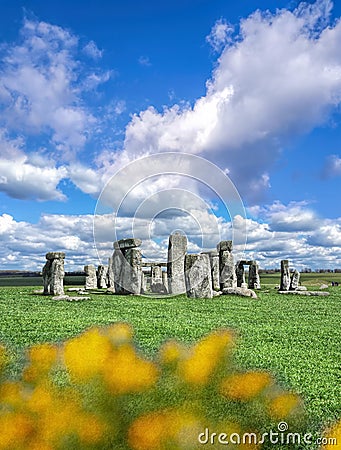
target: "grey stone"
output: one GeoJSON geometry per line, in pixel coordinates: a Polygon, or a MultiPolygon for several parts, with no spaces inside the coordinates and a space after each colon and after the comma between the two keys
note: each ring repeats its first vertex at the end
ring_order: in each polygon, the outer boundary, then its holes
{"type": "Polygon", "coordinates": [[[65,253],[61,252],[50,252],[46,254],[47,263],[46,261],[42,271],[44,288],[43,293],[46,295],[64,295],[64,289],[63,284],[65,272],[64,271],[64,263],[65,253]]]}
{"type": "Polygon", "coordinates": [[[329,286],[326,284],[322,284],[320,287],[320,289],[327,289],[329,286]]]}
{"type": "Polygon", "coordinates": [[[186,292],[188,297],[193,298],[213,298],[212,286],[211,271],[209,256],[206,254],[190,254],[185,256],[185,274],[186,292]]]}
{"type": "Polygon", "coordinates": [[[289,264],[288,260],[282,260],[281,263],[281,276],[280,287],[280,291],[288,291],[290,286],[290,280],[291,282],[289,268],[289,264]]]}
{"type": "Polygon", "coordinates": [[[46,255],[46,259],[48,260],[61,259],[65,259],[65,253],[63,252],[48,252],[46,255]]]}
{"type": "Polygon", "coordinates": [[[248,287],[250,289],[259,289],[261,288],[260,279],[258,271],[258,265],[256,261],[251,261],[250,265],[249,263],[249,268],[248,287]]]}
{"type": "Polygon", "coordinates": [[[206,254],[209,256],[211,269],[212,289],[215,291],[219,291],[220,287],[219,276],[219,253],[215,251],[211,251],[209,252],[204,252],[201,254],[206,254]]]}
{"type": "Polygon", "coordinates": [[[227,250],[225,250],[220,252],[219,257],[220,281],[220,290],[230,287],[237,287],[237,282],[234,264],[233,253],[227,250]]]}
{"type": "Polygon", "coordinates": [[[151,268],[151,285],[150,283],[151,292],[154,293],[166,294],[168,291],[166,286],[164,283],[164,278],[161,266],[152,265],[151,268]]]}
{"type": "Polygon", "coordinates": [[[226,241],[222,241],[217,244],[217,252],[220,253],[224,251],[232,252],[233,246],[232,240],[228,240],[226,241]]]}
{"type": "Polygon", "coordinates": [[[242,287],[244,284],[244,287],[247,286],[245,280],[245,274],[244,265],[245,261],[238,261],[236,264],[236,271],[237,283],[237,287],[242,287]]]}
{"type": "Polygon", "coordinates": [[[305,286],[298,286],[296,289],[296,291],[307,291],[307,287],[305,286]]]}
{"type": "Polygon", "coordinates": [[[133,238],[130,238],[126,239],[122,239],[118,241],[115,241],[113,245],[115,250],[117,249],[126,250],[124,249],[135,248],[141,246],[142,242],[141,239],[133,238]]]}
{"type": "Polygon", "coordinates": [[[187,237],[179,233],[169,235],[168,257],[167,264],[168,286],[168,292],[171,294],[180,294],[186,292],[185,276],[184,271],[184,265],[185,257],[187,249],[187,237]]]}
{"type": "Polygon", "coordinates": [[[222,295],[222,291],[217,291],[213,290],[212,293],[213,297],[217,297],[221,295],[222,295]]]}
{"type": "Polygon", "coordinates": [[[114,251],[112,258],[112,268],[114,280],[114,288],[116,293],[119,294],[124,294],[125,292],[122,282],[124,264],[125,265],[127,264],[122,251],[118,249],[114,251]]]}
{"type": "Polygon", "coordinates": [[[126,294],[127,293],[133,294],[137,295],[141,293],[142,272],[142,268],[141,264],[142,260],[141,250],[134,248],[128,248],[125,252],[124,257],[126,261],[126,264],[124,264],[121,273],[121,279],[123,288],[126,294]]]}
{"type": "Polygon", "coordinates": [[[297,290],[298,286],[299,288],[300,273],[295,269],[291,276],[290,287],[289,289],[292,290],[297,290]]]}
{"type": "Polygon", "coordinates": [[[329,292],[323,291],[303,291],[297,290],[295,291],[278,291],[279,294],[292,295],[298,295],[315,296],[328,296],[329,294],[329,292]]]}
{"type": "Polygon", "coordinates": [[[222,290],[222,295],[238,295],[246,297],[251,297],[256,299],[258,298],[256,293],[252,290],[247,288],[237,287],[227,287],[222,290]]]}
{"type": "Polygon", "coordinates": [[[168,283],[168,278],[167,273],[166,271],[162,271],[162,282],[167,289],[168,283]]]}
{"type": "Polygon", "coordinates": [[[97,271],[97,287],[100,289],[106,289],[107,287],[107,273],[108,269],[107,266],[103,265],[99,265],[97,271]]]}
{"type": "Polygon", "coordinates": [[[113,256],[112,256],[108,258],[108,262],[107,279],[107,286],[109,287],[113,287],[114,289],[114,278],[113,261],[113,256]]]}
{"type": "Polygon", "coordinates": [[[85,279],[85,289],[97,289],[97,277],[96,270],[94,265],[86,265],[85,267],[84,265],[85,279]]]}

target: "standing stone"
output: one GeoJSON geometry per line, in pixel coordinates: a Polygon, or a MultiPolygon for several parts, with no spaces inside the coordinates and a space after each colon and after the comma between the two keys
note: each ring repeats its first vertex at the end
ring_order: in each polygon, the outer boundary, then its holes
{"type": "Polygon", "coordinates": [[[251,261],[249,265],[249,269],[248,286],[249,289],[261,289],[260,279],[258,271],[258,265],[256,261],[251,261]]]}
{"type": "Polygon", "coordinates": [[[99,265],[97,271],[97,286],[99,289],[103,289],[107,288],[107,273],[108,269],[107,266],[101,265],[99,265]]]}
{"type": "Polygon", "coordinates": [[[161,266],[153,265],[151,267],[151,291],[154,293],[166,294],[167,293],[167,289],[165,285],[163,284],[162,275],[162,270],[161,266]]]}
{"type": "Polygon", "coordinates": [[[97,287],[97,279],[96,270],[94,265],[86,265],[85,267],[84,265],[85,279],[85,289],[96,289],[97,287]]]}
{"type": "Polygon", "coordinates": [[[232,251],[232,241],[222,241],[217,245],[217,249],[219,254],[220,290],[230,287],[237,287],[237,282],[232,251]]]}
{"type": "Polygon", "coordinates": [[[142,262],[142,258],[141,251],[136,248],[128,248],[124,254],[125,263],[122,268],[120,281],[122,282],[123,289],[126,294],[141,294],[141,286],[142,278],[141,274],[142,272],[142,268],[141,264],[142,262]]]}
{"type": "Polygon", "coordinates": [[[244,267],[245,261],[238,261],[236,264],[236,271],[237,283],[237,287],[240,287],[245,286],[245,272],[244,267]]]}
{"type": "Polygon", "coordinates": [[[115,293],[120,294],[124,294],[125,292],[122,282],[121,277],[122,279],[122,273],[124,265],[127,264],[125,260],[124,255],[122,251],[118,249],[115,249],[112,258],[112,268],[114,281],[114,285],[115,293]]]}
{"type": "Polygon", "coordinates": [[[141,270],[141,293],[144,294],[145,294],[147,290],[147,286],[146,279],[144,272],[141,270]]]}
{"type": "Polygon", "coordinates": [[[112,256],[108,258],[108,263],[107,278],[106,282],[108,287],[112,288],[113,291],[114,287],[114,280],[113,261],[113,256],[112,256]]]}
{"type": "Polygon", "coordinates": [[[162,281],[163,285],[165,288],[166,292],[168,292],[168,278],[167,273],[166,271],[162,271],[162,281]]]}
{"type": "Polygon", "coordinates": [[[289,290],[290,284],[290,279],[289,264],[288,260],[282,260],[281,263],[281,276],[280,287],[280,291],[285,291],[289,290]]]}
{"type": "Polygon", "coordinates": [[[63,284],[65,272],[64,271],[64,265],[65,253],[61,252],[48,252],[46,256],[47,261],[42,271],[43,275],[44,294],[57,295],[64,295],[64,288],[63,284]]]}
{"type": "Polygon", "coordinates": [[[213,298],[212,287],[211,269],[209,256],[206,254],[191,254],[185,256],[185,276],[186,288],[187,296],[191,298],[213,298]]]}
{"type": "Polygon", "coordinates": [[[219,274],[219,253],[216,251],[210,251],[208,252],[204,252],[201,254],[206,254],[209,256],[211,269],[212,287],[214,291],[219,291],[220,289],[219,274]]]}
{"type": "Polygon", "coordinates": [[[290,290],[297,290],[298,286],[299,288],[300,273],[295,269],[291,277],[290,286],[290,290]]]}
{"type": "Polygon", "coordinates": [[[187,237],[179,233],[169,235],[168,258],[167,264],[168,286],[168,292],[171,294],[180,294],[186,292],[185,276],[184,271],[184,265],[185,257],[187,249],[187,237]]]}

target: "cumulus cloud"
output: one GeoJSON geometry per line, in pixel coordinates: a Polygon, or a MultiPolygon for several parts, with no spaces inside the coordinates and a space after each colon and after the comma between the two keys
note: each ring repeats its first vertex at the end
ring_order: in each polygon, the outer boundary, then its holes
{"type": "Polygon", "coordinates": [[[101,50],[97,47],[96,43],[92,40],[86,44],[83,48],[83,52],[89,56],[94,59],[98,59],[102,57],[103,54],[103,50],[101,50]]]}
{"type": "Polygon", "coordinates": [[[219,52],[229,43],[232,41],[231,35],[235,28],[224,19],[222,18],[217,20],[210,33],[206,38],[206,40],[212,47],[214,51],[219,52]]]}
{"type": "MultiPolygon", "coordinates": [[[[294,11],[283,9],[274,13],[257,11],[240,22],[239,33],[226,43],[211,78],[207,82],[207,92],[192,105],[182,104],[166,107],[161,112],[152,107],[134,115],[126,129],[124,152],[129,161],[143,154],[171,151],[187,152],[202,155],[217,163],[228,171],[243,196],[254,202],[270,185],[269,172],[287,141],[325,122],[333,108],[341,103],[341,58],[339,50],[341,42],[341,24],[339,20],[332,24],[328,22],[332,3],[326,0],[321,0],[312,5],[302,4],[294,11]]],[[[215,29],[217,34],[218,25],[226,31],[225,22],[220,21],[215,29]]]]}

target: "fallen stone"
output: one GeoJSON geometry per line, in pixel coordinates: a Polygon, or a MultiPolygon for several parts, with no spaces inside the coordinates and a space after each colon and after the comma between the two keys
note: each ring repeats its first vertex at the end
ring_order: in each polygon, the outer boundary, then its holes
{"type": "Polygon", "coordinates": [[[328,296],[329,294],[329,292],[323,291],[299,291],[295,290],[297,291],[278,291],[279,294],[294,295],[298,295],[315,296],[328,296]]]}
{"type": "Polygon", "coordinates": [[[307,287],[305,286],[299,286],[294,290],[299,291],[307,291],[307,287]]]}
{"type": "Polygon", "coordinates": [[[238,295],[246,297],[258,298],[256,293],[252,290],[247,288],[235,287],[227,287],[222,290],[222,295],[238,295]]]}
{"type": "Polygon", "coordinates": [[[66,300],[70,297],[67,295],[55,295],[57,296],[53,296],[52,299],[55,300],[66,300]]]}
{"type": "Polygon", "coordinates": [[[68,288],[67,291],[70,292],[77,292],[81,289],[79,288],[68,288]]]}
{"type": "Polygon", "coordinates": [[[218,296],[222,295],[222,291],[217,291],[213,290],[212,292],[212,296],[214,297],[218,297],[218,296]]]}
{"type": "Polygon", "coordinates": [[[110,294],[112,295],[116,293],[115,288],[116,287],[112,286],[110,287],[106,290],[106,294],[110,294]]]}
{"type": "Polygon", "coordinates": [[[115,241],[113,244],[115,250],[119,249],[122,250],[131,248],[135,248],[141,246],[142,242],[142,240],[137,238],[130,238],[126,239],[122,239],[118,241],[115,241]]]}
{"type": "Polygon", "coordinates": [[[34,290],[33,293],[36,294],[40,294],[44,293],[44,289],[40,289],[38,290],[34,290]]]}
{"type": "Polygon", "coordinates": [[[326,284],[322,284],[320,287],[320,289],[327,289],[329,286],[326,284]]]}
{"type": "Polygon", "coordinates": [[[89,300],[92,298],[83,296],[80,297],[76,296],[60,295],[58,296],[53,296],[52,299],[55,300],[64,300],[70,302],[75,302],[80,301],[89,300]]]}

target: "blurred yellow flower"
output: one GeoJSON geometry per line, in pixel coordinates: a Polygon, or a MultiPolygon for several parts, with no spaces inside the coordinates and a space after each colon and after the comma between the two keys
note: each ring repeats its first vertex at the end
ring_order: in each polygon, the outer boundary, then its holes
{"type": "Polygon", "coordinates": [[[34,424],[30,418],[24,414],[14,412],[16,413],[7,413],[0,415],[0,449],[4,449],[8,450],[22,447],[26,440],[30,435],[34,429],[34,424]]]}
{"type": "Polygon", "coordinates": [[[184,381],[191,384],[199,385],[203,385],[208,382],[210,377],[217,366],[227,354],[228,350],[230,350],[233,339],[232,334],[227,330],[219,330],[205,337],[196,344],[192,349],[190,356],[179,363],[179,372],[184,381]]]}
{"type": "Polygon", "coordinates": [[[264,372],[253,371],[241,374],[233,374],[226,378],[222,382],[220,391],[224,396],[229,398],[233,400],[238,400],[245,401],[249,400],[253,398],[262,392],[272,382],[272,378],[268,373],[264,372]]]}
{"type": "Polygon", "coordinates": [[[280,419],[285,418],[291,414],[300,403],[300,399],[296,394],[290,393],[284,393],[279,395],[272,400],[271,401],[269,406],[271,415],[276,419],[280,419]]]}
{"type": "Polygon", "coordinates": [[[159,358],[161,363],[164,364],[170,364],[178,362],[184,355],[185,351],[184,347],[178,342],[174,340],[171,340],[162,345],[160,349],[159,354],[159,358]]]}
{"type": "Polygon", "coordinates": [[[341,420],[340,420],[332,426],[327,432],[325,438],[327,438],[329,442],[327,443],[323,446],[323,450],[336,450],[341,448],[341,420]]]}
{"type": "Polygon", "coordinates": [[[111,354],[110,363],[105,366],[104,371],[104,378],[110,390],[115,394],[122,394],[142,391],[149,388],[156,382],[158,373],[157,368],[155,364],[139,357],[131,345],[123,345],[117,349],[114,349],[111,354]]]}
{"type": "Polygon", "coordinates": [[[64,348],[64,356],[65,364],[72,378],[77,381],[86,381],[101,372],[107,361],[110,356],[111,348],[111,344],[109,338],[100,332],[98,328],[93,328],[78,336],[66,342],[64,348]]]}
{"type": "Polygon", "coordinates": [[[117,323],[112,325],[111,325],[107,328],[106,333],[106,334],[112,341],[115,345],[119,345],[131,342],[133,337],[133,330],[131,326],[127,323],[117,323]]]}

